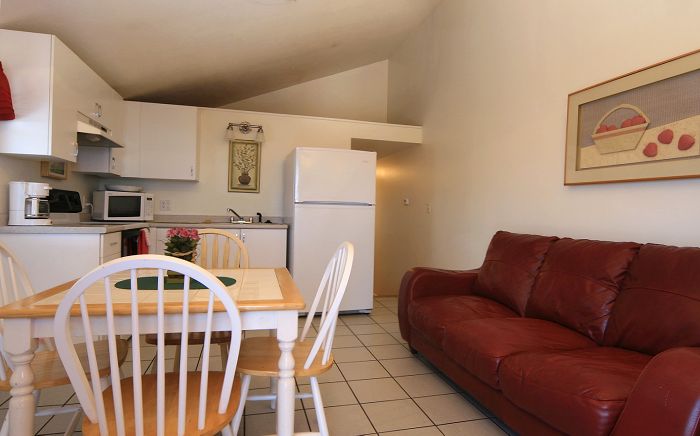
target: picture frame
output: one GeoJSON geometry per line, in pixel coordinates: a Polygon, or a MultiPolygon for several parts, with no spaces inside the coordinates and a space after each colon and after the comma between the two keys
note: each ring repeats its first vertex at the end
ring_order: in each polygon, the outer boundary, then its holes
{"type": "Polygon", "coordinates": [[[700,177],[700,49],[609,80],[568,95],[564,185],[571,185],[642,181],[700,177]]]}
{"type": "Polygon", "coordinates": [[[55,161],[41,160],[40,175],[44,177],[63,180],[67,179],[68,171],[68,167],[67,162],[61,161],[55,161]]]}
{"type": "Polygon", "coordinates": [[[261,143],[257,141],[245,140],[233,140],[229,142],[228,181],[228,191],[233,192],[260,193],[260,165],[261,143]]]}

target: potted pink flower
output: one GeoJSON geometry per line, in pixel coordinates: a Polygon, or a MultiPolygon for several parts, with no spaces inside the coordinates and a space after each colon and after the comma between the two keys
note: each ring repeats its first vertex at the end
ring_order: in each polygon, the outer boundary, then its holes
{"type": "Polygon", "coordinates": [[[166,247],[165,251],[165,255],[181,258],[181,259],[193,262],[196,256],[196,248],[200,238],[197,229],[189,228],[175,227],[168,230],[166,234],[167,238],[165,242],[166,247]]]}

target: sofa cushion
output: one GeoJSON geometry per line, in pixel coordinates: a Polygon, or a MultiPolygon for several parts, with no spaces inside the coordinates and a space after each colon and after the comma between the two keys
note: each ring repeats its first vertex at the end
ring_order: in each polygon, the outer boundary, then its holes
{"type": "Polygon", "coordinates": [[[528,351],[564,350],[597,346],[590,339],[570,329],[548,321],[530,318],[504,318],[500,319],[486,319],[466,321],[446,326],[442,348],[448,356],[472,374],[495,389],[500,389],[498,374],[498,368],[503,359],[513,354],[528,351]]]}
{"type": "Polygon", "coordinates": [[[604,343],[652,354],[656,354],[669,348],[687,346],[700,346],[700,248],[685,248],[648,244],[641,248],[638,256],[632,264],[628,277],[613,309],[604,343]]]}
{"type": "Polygon", "coordinates": [[[535,278],[545,256],[550,246],[557,238],[553,237],[511,233],[499,230],[493,237],[489,246],[474,287],[474,293],[496,300],[516,311],[520,316],[524,314],[527,301],[530,295],[535,278]]]}
{"type": "Polygon", "coordinates": [[[432,341],[435,346],[440,348],[444,337],[445,327],[466,320],[485,318],[499,318],[514,317],[518,315],[505,306],[495,301],[486,298],[475,296],[467,296],[449,295],[445,296],[426,297],[415,300],[409,307],[409,321],[412,327],[420,332],[426,338],[432,341]]]}
{"type": "Polygon", "coordinates": [[[539,418],[566,434],[577,435],[608,435],[622,410],[635,383],[651,356],[618,348],[596,347],[571,351],[524,353],[507,357],[500,366],[499,375],[503,394],[517,406],[539,418]]]}
{"type": "Polygon", "coordinates": [[[596,241],[565,238],[555,242],[549,251],[535,283],[526,311],[527,316],[550,320],[572,328],[598,342],[602,343],[607,323],[622,281],[639,247],[638,243],[596,241]]]}

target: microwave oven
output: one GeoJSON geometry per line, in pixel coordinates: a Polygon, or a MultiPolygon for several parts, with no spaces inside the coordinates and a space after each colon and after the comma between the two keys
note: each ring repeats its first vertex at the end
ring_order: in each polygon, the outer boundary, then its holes
{"type": "Polygon", "coordinates": [[[154,218],[154,196],[148,193],[132,192],[108,191],[93,191],[93,202],[92,219],[103,221],[152,221],[154,218]]]}

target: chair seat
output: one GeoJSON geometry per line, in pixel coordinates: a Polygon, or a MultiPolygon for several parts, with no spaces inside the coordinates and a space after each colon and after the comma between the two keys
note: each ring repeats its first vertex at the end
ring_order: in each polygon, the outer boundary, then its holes
{"type": "MultiPolygon", "coordinates": [[[[240,380],[235,376],[230,399],[226,411],[222,414],[218,414],[218,405],[224,378],[224,372],[208,372],[208,385],[205,427],[202,431],[197,429],[199,398],[200,372],[187,372],[187,394],[185,426],[185,432],[188,436],[197,435],[214,435],[231,422],[235,414],[240,398],[240,380]]],[[[165,435],[177,434],[179,378],[179,373],[165,373],[165,435]]],[[[157,385],[155,373],[142,376],[144,420],[144,434],[156,434],[156,406],[157,396],[156,391],[157,385]]],[[[134,419],[133,376],[121,380],[121,388],[123,399],[123,408],[125,416],[126,435],[135,435],[134,419]]],[[[109,434],[116,434],[116,424],[112,388],[109,387],[103,391],[109,434]]],[[[98,423],[93,423],[85,416],[82,425],[82,431],[84,435],[100,435],[98,423]]]]}
{"type": "MultiPolygon", "coordinates": [[[[269,377],[277,375],[280,351],[277,339],[274,337],[253,337],[244,339],[241,343],[241,347],[237,367],[237,371],[244,374],[269,377]]],[[[316,358],[308,369],[304,369],[304,364],[308,356],[313,345],[313,341],[310,340],[301,342],[297,341],[293,349],[293,354],[295,362],[295,376],[315,376],[323,373],[329,369],[333,363],[332,353],[325,365],[322,363],[323,349],[318,352],[316,358]]]]}
{"type": "MultiPolygon", "coordinates": [[[[213,344],[230,343],[231,339],[231,334],[227,331],[212,331],[211,336],[211,343],[213,344]]],[[[164,333],[164,345],[181,345],[181,333],[164,333]]],[[[188,337],[188,344],[192,345],[203,344],[205,334],[202,332],[191,332],[188,337]]],[[[144,339],[147,344],[153,345],[157,345],[157,334],[147,334],[144,339]]]]}
{"type": "MultiPolygon", "coordinates": [[[[33,386],[35,390],[53,387],[67,385],[71,383],[58,354],[56,351],[42,351],[36,353],[31,365],[34,376],[33,386]]],[[[104,340],[94,342],[95,349],[100,375],[105,376],[109,375],[109,357],[108,342],[104,340]]],[[[119,365],[123,363],[128,352],[128,342],[119,338],[116,342],[117,346],[117,354],[119,365]]],[[[88,368],[86,347],[84,343],[76,344],[76,352],[81,363],[84,369],[88,368]]],[[[9,379],[12,372],[8,371],[8,379],[0,381],[0,391],[9,391],[11,388],[9,379]]]]}

